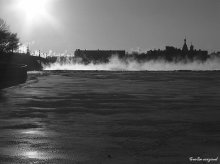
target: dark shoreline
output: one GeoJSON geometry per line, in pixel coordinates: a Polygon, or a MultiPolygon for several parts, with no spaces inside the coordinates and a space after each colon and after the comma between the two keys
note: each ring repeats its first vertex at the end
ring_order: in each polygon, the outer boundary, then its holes
{"type": "Polygon", "coordinates": [[[20,84],[25,83],[27,78],[27,65],[15,64],[10,64],[0,63],[0,89],[9,87],[20,84]]]}

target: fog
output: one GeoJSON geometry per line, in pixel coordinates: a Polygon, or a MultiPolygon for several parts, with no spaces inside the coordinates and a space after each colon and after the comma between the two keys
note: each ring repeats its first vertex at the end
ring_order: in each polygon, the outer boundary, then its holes
{"type": "Polygon", "coordinates": [[[66,57],[65,60],[61,60],[59,57],[56,62],[52,64],[45,66],[44,65],[44,70],[88,70],[109,71],[176,71],[183,70],[202,71],[215,71],[220,70],[220,58],[216,57],[214,57],[210,58],[203,62],[199,60],[190,61],[190,60],[174,62],[169,62],[162,59],[156,60],[152,60],[148,61],[140,62],[134,59],[128,59],[124,60],[120,59],[116,56],[115,56],[110,59],[108,63],[95,63],[83,64],[79,59],[77,60],[73,58],[69,57],[66,57]]]}

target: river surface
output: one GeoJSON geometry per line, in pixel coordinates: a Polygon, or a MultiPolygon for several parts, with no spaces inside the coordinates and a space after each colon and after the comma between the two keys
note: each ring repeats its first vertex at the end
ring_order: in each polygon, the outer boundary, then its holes
{"type": "MultiPolygon", "coordinates": [[[[72,71],[45,71],[43,72],[30,72],[28,75],[28,81],[24,84],[5,89],[0,91],[0,164],[7,164],[105,164],[160,164],[165,163],[172,164],[176,163],[180,164],[193,163],[189,161],[189,157],[214,158],[220,157],[220,72],[130,72],[72,71]]],[[[219,163],[219,161],[211,163],[219,163]]]]}

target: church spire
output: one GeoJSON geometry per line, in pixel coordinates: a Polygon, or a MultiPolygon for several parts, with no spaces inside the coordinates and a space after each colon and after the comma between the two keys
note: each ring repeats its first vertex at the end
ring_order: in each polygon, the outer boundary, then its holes
{"type": "Polygon", "coordinates": [[[185,54],[186,53],[188,52],[188,47],[186,41],[186,37],[184,40],[184,44],[182,50],[185,54]]]}

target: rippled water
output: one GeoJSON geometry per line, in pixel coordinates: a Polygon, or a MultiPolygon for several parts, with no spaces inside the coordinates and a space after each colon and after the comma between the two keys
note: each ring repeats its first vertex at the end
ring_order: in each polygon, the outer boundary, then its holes
{"type": "Polygon", "coordinates": [[[17,163],[58,163],[94,164],[117,163],[121,164],[138,163],[189,163],[189,157],[209,157],[216,158],[220,153],[220,76],[220,72],[106,72],[84,71],[47,71],[45,72],[35,72],[29,73],[29,77],[27,83],[0,91],[0,163],[6,164],[17,163]]]}

